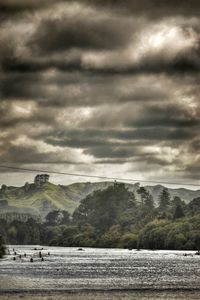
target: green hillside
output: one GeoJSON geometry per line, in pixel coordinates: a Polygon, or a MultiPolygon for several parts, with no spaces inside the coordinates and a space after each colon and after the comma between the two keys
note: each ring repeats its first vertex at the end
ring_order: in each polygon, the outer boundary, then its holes
{"type": "Polygon", "coordinates": [[[72,213],[79,203],[76,200],[69,198],[62,187],[48,182],[38,187],[34,184],[30,184],[22,187],[7,187],[0,191],[0,202],[6,200],[8,205],[1,206],[1,211],[6,211],[4,212],[13,211],[16,207],[16,211],[21,210],[31,214],[39,214],[42,218],[49,212],[55,209],[67,210],[72,213]]]}
{"type": "Polygon", "coordinates": [[[66,210],[71,213],[72,213],[79,204],[80,201],[85,198],[88,194],[92,193],[96,190],[100,190],[105,189],[114,183],[109,182],[93,183],[85,182],[87,183],[76,183],[66,186],[60,185],[56,185],[47,181],[40,186],[35,185],[34,183],[30,184],[26,183],[24,186],[20,187],[7,186],[3,185],[0,191],[0,215],[17,212],[18,214],[21,210],[21,213],[34,216],[39,216],[43,219],[50,211],[58,209],[62,210],[66,210]]]}
{"type": "MultiPolygon", "coordinates": [[[[62,210],[66,210],[72,213],[79,205],[80,201],[93,192],[99,190],[103,190],[114,184],[111,182],[93,182],[95,183],[88,182],[76,183],[68,185],[57,185],[49,182],[45,182],[39,186],[33,183],[29,184],[27,182],[24,186],[20,187],[9,186],[3,185],[0,190],[0,215],[12,213],[16,213],[21,214],[44,218],[50,211],[58,209],[62,210]]],[[[195,198],[200,197],[200,190],[196,191],[180,188],[182,189],[168,189],[171,197],[177,196],[187,203],[188,203],[195,198]]],[[[160,185],[154,186],[146,186],[146,188],[154,198],[155,206],[158,206],[159,196],[164,187],[160,185]]],[[[136,200],[140,201],[140,196],[137,192],[139,185],[138,183],[134,184],[127,184],[125,185],[127,189],[135,194],[136,200]]]]}

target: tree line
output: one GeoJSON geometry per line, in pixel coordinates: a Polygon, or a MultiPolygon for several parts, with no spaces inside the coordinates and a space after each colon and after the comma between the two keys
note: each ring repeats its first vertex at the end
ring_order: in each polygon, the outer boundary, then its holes
{"type": "Polygon", "coordinates": [[[10,222],[4,220],[0,220],[0,235],[4,237],[5,243],[10,244],[40,244],[58,246],[93,247],[109,247],[159,249],[177,249],[200,250],[200,198],[195,198],[188,205],[178,197],[171,198],[167,189],[163,189],[159,197],[159,202],[157,207],[152,196],[143,186],[137,190],[140,200],[137,200],[134,193],[130,192],[123,183],[116,183],[104,190],[95,191],[80,202],[79,206],[71,216],[67,211],[57,210],[51,212],[46,216],[46,220],[42,223],[36,220],[30,219],[24,222],[17,220],[10,222]]]}

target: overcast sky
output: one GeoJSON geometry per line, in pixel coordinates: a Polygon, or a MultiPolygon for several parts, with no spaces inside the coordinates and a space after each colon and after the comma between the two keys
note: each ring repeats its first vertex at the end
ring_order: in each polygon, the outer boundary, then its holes
{"type": "MultiPolygon", "coordinates": [[[[107,176],[122,177],[147,180],[159,180],[200,184],[199,176],[200,170],[200,84],[200,0],[139,0],[80,0],[74,1],[44,0],[0,0],[0,152],[0,164],[20,167],[107,176]]],[[[0,183],[19,185],[32,180],[34,174],[16,173],[1,168],[0,183]]],[[[65,184],[84,179],[72,177],[54,176],[52,181],[65,184]]]]}

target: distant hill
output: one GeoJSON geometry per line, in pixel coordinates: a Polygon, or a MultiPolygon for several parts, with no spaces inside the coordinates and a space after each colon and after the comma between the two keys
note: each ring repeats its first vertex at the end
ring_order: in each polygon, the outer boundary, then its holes
{"type": "MultiPolygon", "coordinates": [[[[71,213],[79,206],[79,202],[87,196],[97,190],[101,190],[105,189],[111,185],[113,185],[113,182],[97,182],[93,183],[89,182],[76,183],[68,185],[58,185],[48,182],[44,182],[39,186],[35,183],[28,184],[27,182],[24,186],[19,187],[7,186],[3,185],[0,191],[0,217],[4,214],[13,213],[21,214],[29,216],[38,217],[44,218],[50,211],[58,209],[69,211],[71,213]]],[[[188,204],[193,198],[200,197],[200,190],[195,191],[182,188],[177,189],[168,189],[171,197],[178,196],[188,204]]],[[[147,190],[152,194],[156,206],[158,203],[159,196],[164,187],[161,185],[156,185],[154,186],[146,186],[147,190]]],[[[140,200],[140,196],[136,193],[139,186],[137,182],[136,184],[125,184],[128,190],[135,193],[136,199],[140,200]]]]}

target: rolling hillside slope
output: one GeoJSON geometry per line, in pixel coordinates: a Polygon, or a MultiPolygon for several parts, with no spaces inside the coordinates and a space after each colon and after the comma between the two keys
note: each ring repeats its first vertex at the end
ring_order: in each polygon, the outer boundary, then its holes
{"type": "MultiPolygon", "coordinates": [[[[35,183],[27,184],[21,187],[8,186],[3,185],[0,191],[0,215],[11,212],[21,213],[36,216],[43,218],[51,211],[56,209],[67,210],[72,213],[79,204],[79,202],[89,194],[94,192],[96,190],[102,190],[113,184],[113,182],[98,182],[92,183],[88,182],[76,183],[64,186],[65,185],[57,185],[47,182],[38,187],[35,183]]],[[[187,203],[191,201],[193,198],[200,197],[200,190],[195,191],[182,188],[178,189],[169,189],[171,197],[178,196],[187,203]]],[[[160,185],[156,185],[154,186],[146,186],[146,187],[153,197],[156,205],[158,204],[159,195],[164,187],[160,185]]],[[[130,191],[134,192],[137,199],[141,197],[137,194],[137,190],[140,184],[136,183],[137,184],[126,184],[126,186],[130,191]]]]}

